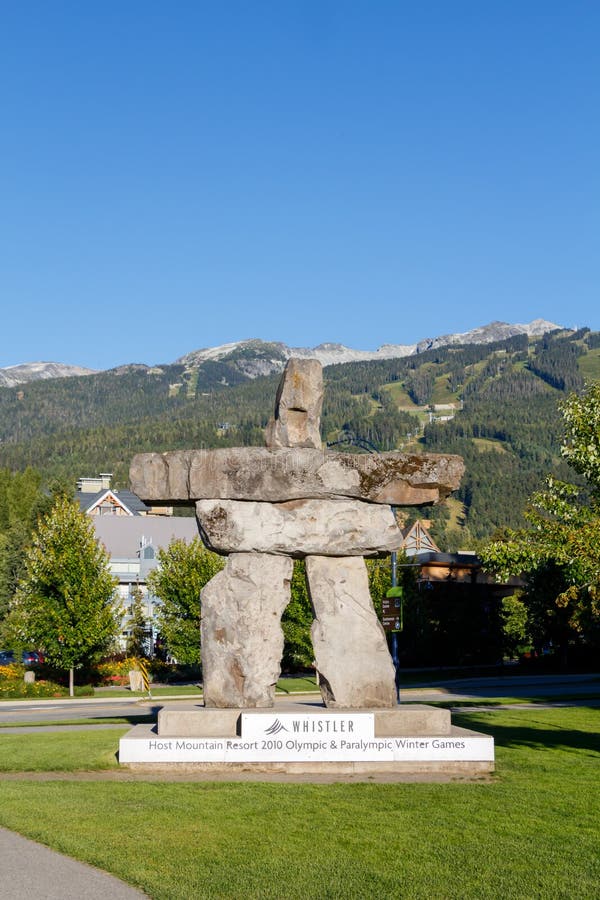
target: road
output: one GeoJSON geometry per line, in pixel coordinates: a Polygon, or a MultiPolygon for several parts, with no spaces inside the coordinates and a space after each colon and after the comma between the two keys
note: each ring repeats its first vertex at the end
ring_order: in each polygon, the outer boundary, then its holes
{"type": "MultiPolygon", "coordinates": [[[[0,703],[0,724],[25,724],[29,722],[49,722],[74,721],[78,719],[97,719],[100,724],[103,719],[118,717],[137,717],[155,713],[164,703],[152,700],[146,701],[131,698],[113,699],[102,700],[90,699],[86,700],[34,701],[4,701],[0,703]]],[[[187,704],[194,702],[188,699],[187,704]]]]}
{"type": "Polygon", "coordinates": [[[487,700],[501,698],[556,698],[562,696],[566,698],[570,696],[600,698],[600,674],[586,674],[582,675],[521,676],[512,676],[488,678],[461,679],[439,682],[434,685],[413,686],[401,690],[401,701],[420,701],[424,702],[445,701],[458,703],[476,700],[487,700]]]}
{"type": "MultiPolygon", "coordinates": [[[[600,674],[587,675],[461,679],[420,686],[416,685],[401,689],[401,702],[436,702],[444,701],[458,704],[502,697],[542,698],[579,697],[584,704],[588,697],[590,704],[596,705],[600,697],[600,674]]],[[[188,698],[143,700],[132,698],[100,698],[75,700],[45,701],[0,701],[0,724],[25,725],[32,723],[75,721],[79,719],[96,719],[100,725],[104,719],[118,717],[136,718],[140,716],[155,715],[162,706],[168,703],[169,707],[188,706],[202,703],[197,696],[188,698]]],[[[277,702],[284,703],[298,695],[278,695],[277,702]]]]}

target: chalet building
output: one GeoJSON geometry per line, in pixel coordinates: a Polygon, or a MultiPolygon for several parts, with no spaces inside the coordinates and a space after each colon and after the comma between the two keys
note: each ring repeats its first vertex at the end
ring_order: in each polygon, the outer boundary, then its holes
{"type": "Polygon", "coordinates": [[[412,556],[426,552],[431,552],[440,553],[439,547],[436,545],[427,528],[428,524],[423,520],[417,519],[412,526],[402,529],[403,539],[401,547],[407,556],[412,556]]]}
{"type": "Polygon", "coordinates": [[[158,566],[157,554],[160,549],[166,550],[172,540],[184,540],[187,544],[199,536],[196,521],[194,517],[170,517],[146,515],[122,517],[99,516],[94,518],[94,526],[98,540],[106,549],[110,558],[110,568],[113,575],[118,578],[117,599],[123,611],[121,643],[124,649],[129,633],[129,626],[134,590],[140,590],[144,614],[149,625],[148,641],[150,648],[154,647],[157,635],[156,613],[161,601],[147,589],[147,575],[158,566]]]}
{"type": "Polygon", "coordinates": [[[82,511],[91,516],[97,517],[104,516],[146,516],[150,510],[143,501],[129,490],[116,491],[111,489],[112,474],[103,473],[96,477],[81,477],[77,484],[76,498],[82,511]]]}
{"type": "Polygon", "coordinates": [[[115,490],[111,488],[112,473],[102,473],[97,476],[80,478],[77,484],[76,498],[82,511],[91,516],[141,516],[154,515],[171,516],[173,511],[171,507],[149,507],[134,493],[125,489],[115,490]]]}
{"type": "Polygon", "coordinates": [[[474,551],[463,550],[453,553],[442,553],[428,531],[428,523],[418,519],[412,526],[402,530],[403,540],[401,548],[409,559],[411,565],[419,565],[419,583],[429,585],[454,583],[458,584],[485,585],[495,597],[510,596],[523,582],[516,577],[503,584],[496,582],[494,578],[483,571],[481,560],[474,551]]]}
{"type": "Polygon", "coordinates": [[[97,539],[109,553],[111,573],[119,580],[115,599],[123,613],[120,641],[123,650],[130,634],[130,622],[134,591],[139,590],[141,594],[144,616],[149,624],[148,633],[149,650],[153,649],[156,639],[156,612],[160,601],[147,588],[147,576],[158,564],[157,554],[159,549],[166,549],[173,539],[190,542],[199,535],[194,517],[172,517],[172,509],[166,508],[155,509],[146,505],[138,496],[128,490],[115,490],[111,488],[112,474],[103,473],[95,477],[81,477],[77,484],[76,498],[82,511],[92,517],[97,539]]]}
{"type": "Polygon", "coordinates": [[[460,551],[456,553],[427,552],[419,554],[418,559],[420,567],[420,582],[432,585],[443,583],[482,585],[486,586],[490,594],[497,598],[512,595],[518,587],[522,585],[522,581],[515,577],[504,583],[499,583],[490,575],[483,571],[481,561],[475,552],[467,551],[460,551]]]}
{"type": "Polygon", "coordinates": [[[453,553],[442,553],[429,533],[426,521],[418,520],[411,526],[403,530],[402,548],[407,560],[399,563],[399,572],[405,567],[416,573],[415,585],[405,605],[402,633],[400,637],[401,664],[405,666],[446,666],[495,665],[502,661],[503,647],[502,616],[502,599],[514,593],[521,583],[518,578],[501,585],[483,570],[482,563],[476,553],[468,551],[453,553]]]}

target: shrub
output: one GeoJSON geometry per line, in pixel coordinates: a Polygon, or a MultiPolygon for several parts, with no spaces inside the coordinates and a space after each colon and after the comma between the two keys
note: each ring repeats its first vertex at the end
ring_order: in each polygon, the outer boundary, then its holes
{"type": "MultiPolygon", "coordinates": [[[[9,699],[32,698],[65,697],[69,696],[68,688],[62,685],[49,681],[41,680],[30,683],[26,683],[21,679],[4,679],[0,680],[0,698],[9,699]]],[[[86,696],[93,695],[93,688],[87,685],[75,687],[75,696],[86,696]]]]}
{"type": "Polygon", "coordinates": [[[128,675],[130,671],[138,668],[138,660],[134,657],[119,657],[110,658],[103,661],[95,666],[94,676],[97,683],[104,685],[127,685],[129,682],[128,675]]]}
{"type": "MultiPolygon", "coordinates": [[[[105,659],[93,667],[89,674],[91,681],[95,684],[106,686],[129,686],[129,671],[139,669],[139,660],[135,657],[119,654],[105,659]]],[[[201,680],[201,666],[168,663],[156,657],[144,661],[148,668],[151,680],[160,683],[189,682],[201,680]]]]}
{"type": "Polygon", "coordinates": [[[153,681],[163,683],[167,683],[173,680],[178,667],[175,665],[156,658],[149,661],[149,668],[153,681]]]}
{"type": "Polygon", "coordinates": [[[15,663],[4,665],[0,665],[0,682],[7,680],[14,680],[20,677],[23,678],[24,667],[15,663]]]}

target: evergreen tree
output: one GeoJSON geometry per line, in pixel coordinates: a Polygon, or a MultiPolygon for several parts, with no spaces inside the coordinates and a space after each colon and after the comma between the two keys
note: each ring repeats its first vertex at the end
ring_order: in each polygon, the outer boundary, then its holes
{"type": "Polygon", "coordinates": [[[12,472],[7,469],[0,469],[0,623],[8,613],[10,602],[15,594],[18,582],[23,572],[26,549],[31,540],[31,535],[39,515],[50,507],[51,499],[41,491],[41,478],[40,473],[28,467],[24,472],[12,472]]]}

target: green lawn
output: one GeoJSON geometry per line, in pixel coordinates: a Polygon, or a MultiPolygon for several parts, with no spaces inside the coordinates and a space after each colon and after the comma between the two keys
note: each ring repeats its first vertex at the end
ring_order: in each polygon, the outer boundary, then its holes
{"type": "MultiPolygon", "coordinates": [[[[164,698],[186,696],[202,696],[202,687],[197,684],[188,684],[184,685],[177,684],[173,685],[151,686],[151,696],[164,698]]],[[[110,690],[96,688],[94,694],[96,698],[132,697],[142,699],[147,699],[148,695],[148,691],[132,691],[128,688],[110,688],[110,690]]]]}
{"type": "MultiPolygon", "coordinates": [[[[281,677],[277,684],[277,692],[294,693],[319,691],[314,677],[281,677]]],[[[187,685],[167,685],[156,687],[151,687],[152,696],[165,698],[170,696],[191,695],[202,696],[202,686],[198,684],[189,684],[187,685]]],[[[121,691],[111,689],[110,696],[138,696],[142,698],[147,697],[147,692],[133,692],[126,688],[121,691]]],[[[103,691],[96,691],[96,696],[104,696],[103,691]]]]}
{"type": "MultiPolygon", "coordinates": [[[[182,783],[87,781],[0,780],[0,823],[107,870],[144,889],[152,898],[374,898],[590,898],[600,896],[599,761],[600,711],[583,708],[465,713],[455,717],[456,723],[494,734],[497,744],[497,773],[492,783],[408,784],[338,784],[182,783]]],[[[0,735],[1,761],[5,772],[19,767],[91,769],[114,766],[114,753],[122,728],[111,731],[49,735],[0,735]]]]}
{"type": "MultiPolygon", "coordinates": [[[[28,718],[26,722],[20,721],[0,722],[0,730],[17,729],[24,727],[49,728],[53,729],[71,726],[101,725],[105,726],[111,724],[129,728],[138,724],[152,724],[156,722],[157,715],[150,712],[146,714],[106,717],[90,715],[86,718],[61,719],[51,720],[45,719],[36,721],[28,718]]],[[[0,771],[2,771],[2,764],[0,760],[0,771]]]]}
{"type": "MultiPolygon", "coordinates": [[[[582,693],[570,692],[572,693],[558,692],[553,695],[546,694],[523,697],[515,697],[511,696],[492,698],[488,698],[446,701],[442,700],[427,701],[428,705],[450,709],[464,709],[472,707],[489,707],[535,705],[542,706],[551,703],[563,703],[573,701],[587,701],[600,699],[597,693],[592,695],[588,692],[582,693]]],[[[417,700],[412,700],[408,703],[417,703],[417,700]]]]}
{"type": "MultiPolygon", "coordinates": [[[[277,691],[281,693],[298,693],[319,691],[315,678],[311,676],[303,677],[281,677],[277,684],[277,691]]],[[[151,686],[151,696],[165,698],[169,697],[202,695],[202,686],[197,684],[151,686]]],[[[114,697],[138,697],[142,699],[147,698],[147,691],[136,692],[125,688],[121,690],[111,688],[110,692],[99,690],[95,692],[97,697],[107,696],[114,697]]]]}
{"type": "Polygon", "coordinates": [[[67,729],[57,732],[49,732],[45,730],[39,733],[11,734],[9,729],[4,729],[0,735],[0,773],[19,772],[45,772],[56,771],[67,772],[100,770],[119,767],[115,755],[120,737],[128,730],[120,726],[113,729],[107,729],[76,732],[67,729]]]}

